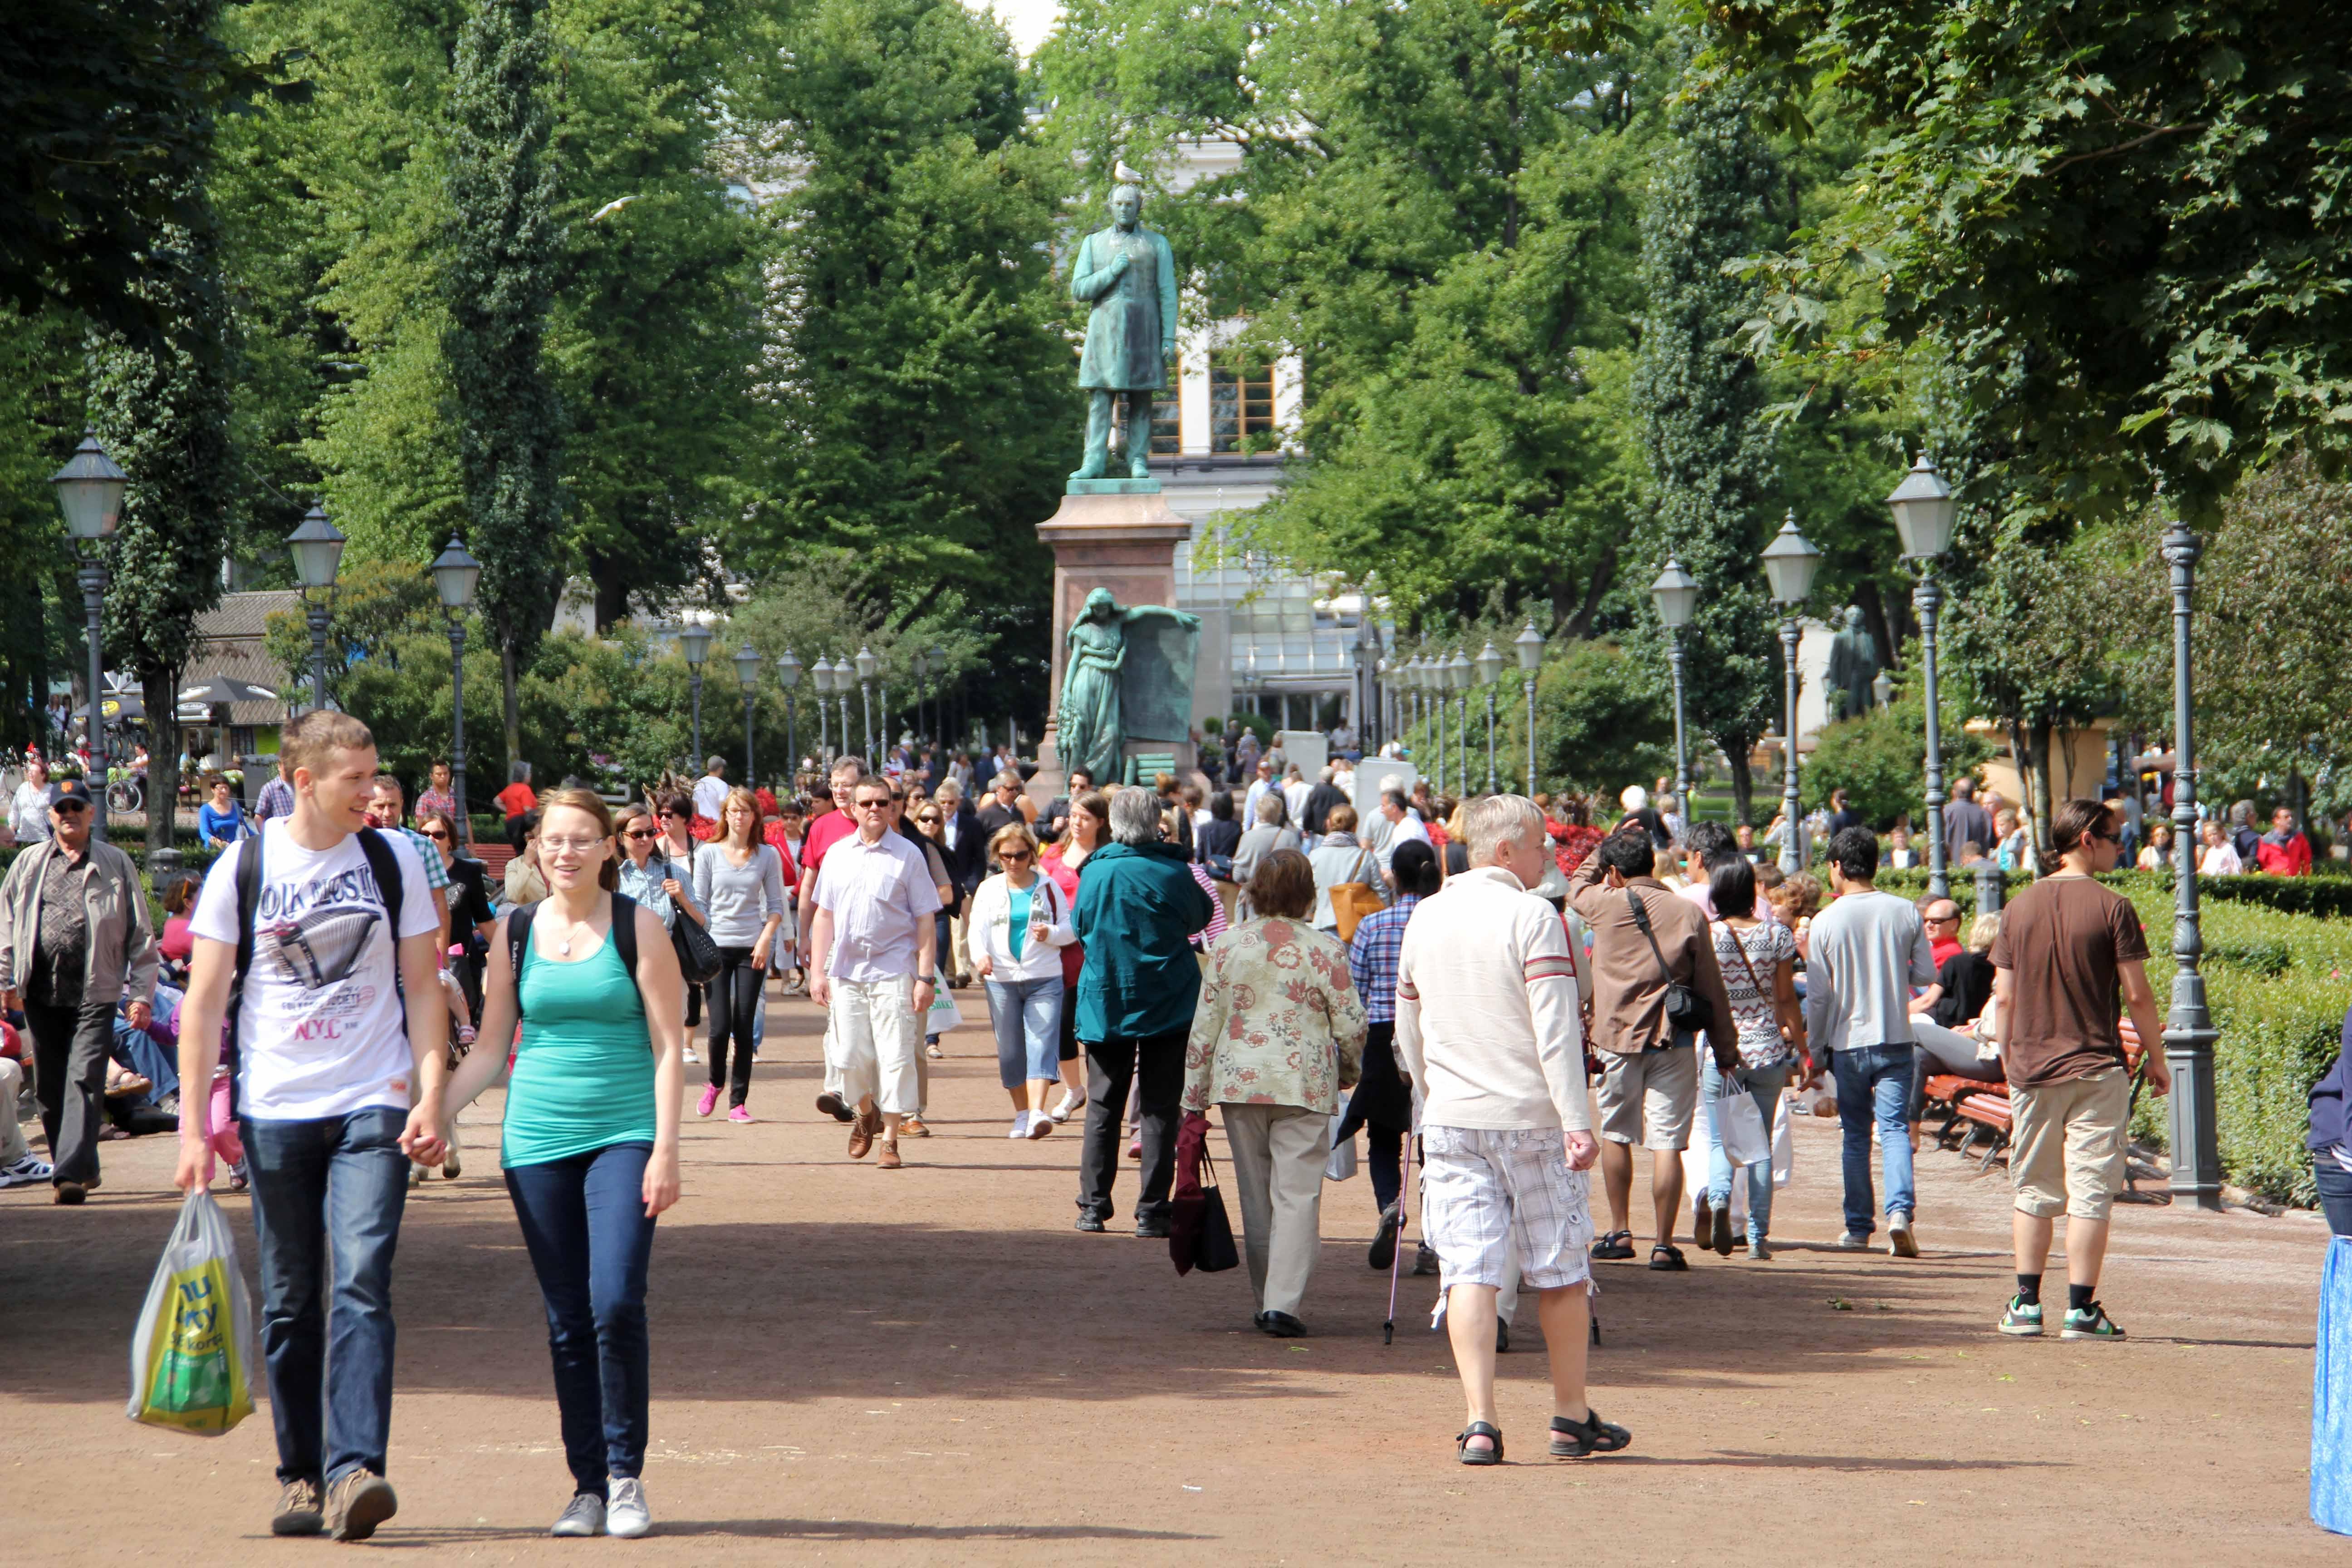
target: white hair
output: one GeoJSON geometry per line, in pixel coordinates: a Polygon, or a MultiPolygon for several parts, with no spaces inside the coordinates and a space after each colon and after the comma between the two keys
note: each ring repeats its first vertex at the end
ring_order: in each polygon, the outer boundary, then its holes
{"type": "Polygon", "coordinates": [[[1154,792],[1139,789],[1125,789],[1110,802],[1110,830],[1113,840],[1123,845],[1137,846],[1160,841],[1161,822],[1160,800],[1154,792]]]}
{"type": "Polygon", "coordinates": [[[1642,785],[1628,785],[1621,795],[1621,807],[1629,813],[1643,809],[1648,800],[1647,792],[1642,785]]]}
{"type": "Polygon", "coordinates": [[[1545,816],[1530,799],[1521,795],[1506,794],[1485,796],[1472,803],[1465,814],[1468,859],[1473,866],[1494,864],[1500,847],[1543,831],[1545,816]]]}

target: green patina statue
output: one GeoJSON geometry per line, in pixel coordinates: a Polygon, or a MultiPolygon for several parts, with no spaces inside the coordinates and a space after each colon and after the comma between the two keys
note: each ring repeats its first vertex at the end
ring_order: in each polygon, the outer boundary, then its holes
{"type": "Polygon", "coordinates": [[[1193,640],[1200,623],[1196,616],[1160,606],[1120,607],[1109,589],[1097,587],[1091,592],[1066,633],[1066,662],[1056,717],[1056,751],[1065,771],[1085,766],[1095,780],[1119,780],[1128,726],[1125,694],[1131,683],[1147,710],[1168,711],[1143,713],[1138,733],[1147,738],[1181,738],[1192,685],[1193,640]],[[1152,648],[1146,668],[1129,668],[1129,627],[1152,648]],[[1181,635],[1171,639],[1144,637],[1140,623],[1154,622],[1181,635]]]}
{"type": "Polygon", "coordinates": [[[1177,320],[1177,282],[1171,249],[1164,236],[1139,226],[1142,198],[1135,173],[1120,162],[1109,204],[1114,226],[1089,235],[1079,247],[1070,278],[1073,299],[1091,305],[1080,371],[1080,385],[1091,394],[1084,459],[1072,479],[1101,479],[1108,474],[1112,421],[1124,404],[1124,445],[1130,478],[1147,479],[1153,395],[1168,384],[1167,365],[1174,352],[1177,320]]]}

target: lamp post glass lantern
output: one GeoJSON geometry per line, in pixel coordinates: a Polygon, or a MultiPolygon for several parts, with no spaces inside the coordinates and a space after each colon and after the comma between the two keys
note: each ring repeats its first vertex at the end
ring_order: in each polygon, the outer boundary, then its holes
{"type": "Polygon", "coordinates": [[[1798,653],[1800,632],[1797,613],[1808,596],[1822,553],[1801,533],[1791,509],[1781,530],[1761,555],[1772,596],[1783,612],[1780,635],[1784,657],[1784,758],[1783,836],[1780,862],[1784,872],[1792,874],[1802,868],[1802,831],[1798,766],[1797,712],[1799,695],[1798,653]]]}
{"type": "Polygon", "coordinates": [[[295,565],[297,579],[306,603],[306,616],[312,640],[314,709],[326,707],[326,635],[330,622],[330,601],[336,581],[346,537],[332,525],[322,507],[314,505],[287,540],[295,565]]]}
{"type": "Polygon", "coordinates": [[[1694,616],[1700,584],[1672,555],[1666,566],[1651,585],[1651,594],[1662,627],[1666,631],[1674,704],[1676,794],[1685,823],[1696,821],[1690,798],[1692,784],[1689,766],[1685,709],[1684,656],[1679,635],[1694,616]]]}
{"type": "Polygon", "coordinates": [[[1916,563],[1918,576],[1912,599],[1920,626],[1925,709],[1925,802],[1928,837],[1929,897],[1948,898],[1948,850],[1942,824],[1945,790],[1940,746],[1937,630],[1943,592],[1935,576],[1935,564],[1948,550],[1957,515],[1958,500],[1923,450],[1901,484],[1887,498],[1906,558],[1916,563]]]}
{"type": "Polygon", "coordinates": [[[462,660],[466,636],[465,617],[474,600],[482,567],[453,534],[446,549],[434,561],[430,569],[446,624],[452,651],[452,735],[451,756],[452,791],[458,835],[464,843],[472,843],[467,793],[467,759],[462,703],[462,660]]]}
{"type": "Polygon", "coordinates": [[[1531,800],[1537,792],[1536,689],[1538,675],[1546,641],[1530,619],[1514,639],[1514,647],[1522,677],[1527,712],[1527,791],[1531,800]]]}
{"type": "Polygon", "coordinates": [[[107,836],[106,803],[109,759],[103,716],[104,690],[102,637],[103,599],[107,578],[101,552],[104,542],[116,532],[128,477],[111,459],[92,434],[87,433],[67,463],[51,479],[63,518],[83,560],[76,576],[84,596],[88,669],[87,729],[94,779],[91,792],[92,834],[102,841],[107,836]]]}

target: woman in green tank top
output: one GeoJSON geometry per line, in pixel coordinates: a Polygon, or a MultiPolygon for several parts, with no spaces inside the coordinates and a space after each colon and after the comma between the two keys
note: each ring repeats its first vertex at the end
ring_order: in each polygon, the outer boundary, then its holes
{"type": "Polygon", "coordinates": [[[445,1093],[446,1104],[462,1105],[487,1088],[504,1061],[498,1045],[519,1037],[501,1140],[505,1178],[547,1307],[562,1430],[576,1489],[551,1534],[641,1536],[651,1525],[640,1477],[648,1434],[649,1362],[645,1297],[655,1217],[678,1198],[678,1129],[683,1087],[682,975],[661,919],[614,895],[618,857],[609,811],[591,791],[563,790],[543,798],[539,845],[550,896],[531,908],[518,973],[504,922],[491,945],[479,1038],[489,1046],[468,1056],[445,1093]],[[635,973],[624,961],[624,948],[634,945],[635,973]],[[615,914],[626,915],[628,931],[614,931],[615,914]]]}

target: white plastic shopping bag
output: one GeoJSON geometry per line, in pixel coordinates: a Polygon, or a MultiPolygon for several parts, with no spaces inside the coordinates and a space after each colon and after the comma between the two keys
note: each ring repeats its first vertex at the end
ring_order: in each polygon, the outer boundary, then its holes
{"type": "Polygon", "coordinates": [[[1353,1134],[1341,1141],[1337,1135],[1344,1117],[1339,1114],[1334,1114],[1329,1121],[1328,1137],[1332,1140],[1324,1172],[1326,1182],[1341,1182],[1351,1178],[1358,1171],[1358,1153],[1353,1134]]]}
{"type": "Polygon", "coordinates": [[[953,994],[943,985],[937,989],[934,1000],[925,1016],[923,1031],[927,1036],[945,1034],[963,1026],[964,1021],[953,994]]]}
{"type": "Polygon", "coordinates": [[[151,1285],[131,1346],[132,1388],[126,1414],[135,1421],[206,1435],[224,1434],[254,1411],[255,1317],[226,1217],[208,1192],[201,1187],[188,1194],[151,1285]]]}
{"type": "Polygon", "coordinates": [[[1773,1184],[1776,1190],[1787,1188],[1792,1177],[1794,1151],[1791,1126],[1790,1097],[1785,1093],[1777,1098],[1771,1136],[1771,1149],[1773,1184]]]}
{"type": "Polygon", "coordinates": [[[1715,1100],[1710,1111],[1727,1159],[1737,1168],[1770,1161],[1772,1145],[1760,1111],[1752,1095],[1744,1089],[1737,1089],[1715,1100]]]}

